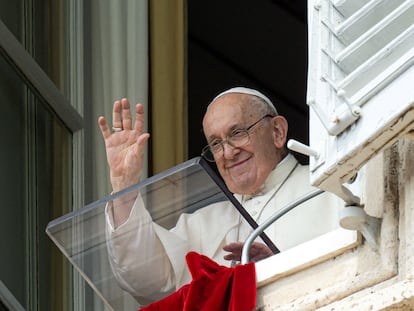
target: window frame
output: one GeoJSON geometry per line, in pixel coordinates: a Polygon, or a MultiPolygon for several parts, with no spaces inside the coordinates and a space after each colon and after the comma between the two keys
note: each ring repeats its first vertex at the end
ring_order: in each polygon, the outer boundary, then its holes
{"type": "MultiPolygon", "coordinates": [[[[70,187],[72,194],[71,210],[84,205],[84,120],[83,116],[84,96],[83,88],[84,82],[83,59],[83,2],[79,0],[60,2],[57,5],[57,9],[66,11],[64,44],[68,48],[67,57],[68,65],[62,68],[67,76],[65,88],[68,94],[64,95],[14,35],[0,19],[0,54],[10,65],[30,91],[41,103],[57,117],[72,137],[71,154],[69,154],[71,181],[70,187]]],[[[66,297],[70,307],[74,310],[85,310],[85,282],[79,274],[74,273],[71,266],[72,279],[68,281],[68,286],[72,286],[72,295],[68,292],[66,297]]],[[[38,281],[29,279],[32,285],[27,285],[29,289],[28,296],[37,295],[37,289],[31,287],[38,281]]],[[[0,291],[8,297],[13,294],[4,286],[0,291]]],[[[37,252],[36,247],[32,242],[27,242],[31,245],[27,251],[31,252],[37,252]]],[[[30,297],[30,305],[36,306],[38,297],[30,297]]],[[[28,220],[28,229],[31,233],[33,229],[33,220],[28,220]]],[[[25,4],[25,11],[31,12],[33,4],[25,4]]],[[[34,217],[33,213],[29,213],[28,217],[34,217]]],[[[28,265],[33,266],[33,262],[27,262],[28,265]]],[[[31,31],[30,26],[26,31],[31,31]]]]}

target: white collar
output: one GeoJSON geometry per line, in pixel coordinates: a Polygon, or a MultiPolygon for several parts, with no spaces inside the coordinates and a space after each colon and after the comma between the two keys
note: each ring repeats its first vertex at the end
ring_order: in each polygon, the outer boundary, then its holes
{"type": "Polygon", "coordinates": [[[254,197],[265,194],[270,191],[276,187],[279,188],[296,166],[298,162],[294,156],[289,154],[280,162],[279,162],[275,169],[273,169],[269,175],[264,183],[256,193],[249,195],[236,195],[237,198],[242,202],[246,201],[254,197]]]}

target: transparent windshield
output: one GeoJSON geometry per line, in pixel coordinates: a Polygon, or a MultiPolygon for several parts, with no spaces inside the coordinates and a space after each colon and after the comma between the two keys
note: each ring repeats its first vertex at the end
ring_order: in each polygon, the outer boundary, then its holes
{"type": "MultiPolygon", "coordinates": [[[[222,182],[201,158],[195,158],[153,177],[147,179],[127,189],[86,206],[49,223],[46,231],[49,236],[109,308],[115,310],[131,310],[168,294],[176,289],[173,285],[179,274],[178,262],[185,263],[186,249],[183,245],[187,238],[183,238],[181,232],[174,232],[174,228],[181,215],[193,214],[207,206],[218,204],[230,205],[238,213],[231,202],[235,198],[224,187],[222,182]],[[127,223],[113,229],[112,208],[135,206],[130,218],[136,217],[138,220],[127,219],[127,223]],[[179,257],[166,262],[162,260],[164,252],[170,257],[179,257]],[[168,268],[175,271],[174,278],[167,273],[168,268]],[[153,246],[159,244],[161,239],[160,247],[153,246]]],[[[189,221],[185,218],[182,222],[189,221]]]]}

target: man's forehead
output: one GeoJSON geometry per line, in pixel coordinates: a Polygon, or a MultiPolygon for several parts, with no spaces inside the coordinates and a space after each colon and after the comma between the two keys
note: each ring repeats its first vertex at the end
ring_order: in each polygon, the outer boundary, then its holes
{"type": "Polygon", "coordinates": [[[262,93],[254,89],[243,87],[234,87],[222,92],[219,94],[211,101],[209,106],[215,103],[216,101],[229,94],[233,94],[246,95],[248,96],[241,96],[241,98],[250,96],[254,96],[260,98],[264,103],[268,105],[270,109],[274,111],[275,115],[277,115],[278,114],[276,109],[270,99],[262,93]]]}
{"type": "Polygon", "coordinates": [[[219,108],[223,106],[229,106],[225,108],[228,108],[239,109],[249,102],[249,95],[245,94],[237,93],[228,93],[220,96],[210,103],[209,107],[214,107],[219,108]]]}
{"type": "Polygon", "coordinates": [[[224,134],[226,135],[235,129],[245,126],[246,124],[256,112],[255,110],[248,109],[248,105],[240,99],[241,94],[236,95],[232,94],[221,98],[212,104],[208,109],[204,118],[203,127],[204,133],[208,139],[208,137],[215,137],[224,134]]]}
{"type": "Polygon", "coordinates": [[[249,100],[248,96],[244,94],[227,94],[222,96],[215,101],[210,104],[207,110],[205,115],[205,119],[215,120],[228,118],[235,119],[241,119],[238,121],[243,121],[249,114],[255,112],[250,109],[249,100]]]}

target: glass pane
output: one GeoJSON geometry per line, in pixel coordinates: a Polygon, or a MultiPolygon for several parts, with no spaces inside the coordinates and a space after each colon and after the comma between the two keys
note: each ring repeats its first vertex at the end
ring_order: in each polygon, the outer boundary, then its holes
{"type": "Polygon", "coordinates": [[[2,144],[0,151],[0,164],[1,168],[0,185],[2,200],[2,215],[0,219],[0,245],[1,253],[0,278],[22,305],[26,307],[26,282],[27,276],[26,271],[27,245],[25,225],[26,221],[27,192],[26,177],[26,165],[25,156],[27,152],[25,142],[26,136],[25,123],[25,107],[23,103],[24,87],[2,56],[0,56],[0,114],[1,118],[0,125],[0,140],[2,144]]]}
{"type": "Polygon", "coordinates": [[[0,1],[0,18],[6,26],[13,34],[16,38],[18,40],[22,43],[22,30],[23,24],[21,16],[22,16],[23,4],[23,0],[17,0],[13,1],[0,1]]]}
{"type": "MultiPolygon", "coordinates": [[[[238,204],[234,197],[224,188],[220,179],[216,176],[202,159],[195,158],[146,180],[130,188],[93,203],[81,209],[50,222],[47,228],[47,232],[51,238],[90,284],[105,303],[115,310],[132,310],[140,307],[139,303],[144,304],[166,295],[176,288],[168,288],[167,282],[157,276],[160,268],[159,259],[166,253],[170,254],[175,253],[178,261],[185,262],[184,256],[187,252],[182,249],[181,240],[177,231],[168,231],[179,221],[183,221],[186,215],[200,212],[204,209],[213,207],[217,201],[228,205],[229,209],[237,209],[233,206],[238,204]],[[139,248],[137,255],[132,264],[134,282],[141,291],[149,294],[138,294],[133,297],[122,289],[119,282],[119,271],[111,268],[111,263],[116,266],[115,260],[109,260],[114,253],[111,248],[118,243],[128,245],[131,238],[131,233],[153,228],[157,231],[157,236],[161,239],[173,232],[177,234],[177,238],[172,238],[167,245],[163,239],[164,246],[156,251],[151,243],[143,239],[145,244],[139,248]],[[107,235],[112,229],[105,220],[111,215],[110,208],[116,204],[117,208],[130,207],[135,204],[134,211],[144,207],[149,211],[148,217],[141,223],[129,222],[128,227],[124,227],[120,234],[107,239],[107,235]],[[152,227],[152,220],[157,224],[152,227]]],[[[220,214],[222,209],[216,209],[220,214]]]]}
{"type": "Polygon", "coordinates": [[[0,249],[7,250],[2,252],[2,264],[0,268],[0,278],[22,306],[29,310],[71,310],[70,300],[70,266],[45,233],[46,225],[50,220],[71,211],[72,186],[71,173],[72,136],[56,117],[24,84],[5,60],[0,56],[0,95],[1,109],[0,136],[4,146],[0,152],[0,162],[1,170],[0,185],[2,193],[3,208],[0,220],[0,249]]]}
{"type": "Polygon", "coordinates": [[[72,136],[55,116],[36,100],[35,104],[36,126],[36,144],[35,148],[36,158],[36,197],[37,219],[36,225],[38,231],[37,250],[38,268],[37,272],[40,310],[71,310],[71,286],[70,265],[53,244],[45,233],[45,228],[50,220],[72,211],[71,193],[72,189],[71,167],[72,161],[71,154],[72,136]]]}
{"type": "Polygon", "coordinates": [[[68,58],[68,50],[65,39],[68,32],[66,28],[66,17],[64,9],[66,0],[34,0],[28,1],[17,0],[13,1],[0,1],[0,18],[7,28],[32,56],[37,63],[53,82],[62,93],[67,93],[66,86],[66,78],[64,73],[68,66],[67,62],[68,58]]]}

